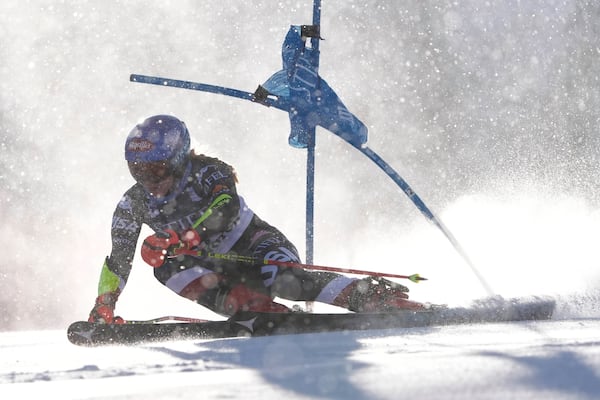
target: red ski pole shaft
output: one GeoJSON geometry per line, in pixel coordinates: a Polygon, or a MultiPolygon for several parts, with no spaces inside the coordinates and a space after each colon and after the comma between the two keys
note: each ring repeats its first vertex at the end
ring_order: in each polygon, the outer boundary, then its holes
{"type": "Polygon", "coordinates": [[[333,272],[346,273],[379,277],[384,277],[404,279],[408,279],[416,283],[427,279],[416,274],[408,275],[403,275],[383,272],[369,271],[349,268],[345,268],[298,263],[265,259],[260,260],[254,257],[235,254],[228,254],[216,253],[178,249],[177,254],[172,257],[182,254],[207,257],[210,258],[227,260],[237,262],[250,263],[254,264],[259,263],[266,265],[272,265],[284,267],[297,268],[333,272]]]}
{"type": "Polygon", "coordinates": [[[358,269],[333,267],[308,264],[304,264],[289,262],[285,262],[273,260],[264,260],[264,264],[269,265],[274,265],[286,267],[299,268],[324,271],[346,273],[372,276],[379,277],[386,277],[404,279],[408,279],[415,282],[428,279],[419,276],[418,274],[407,275],[403,275],[390,273],[371,271],[360,270],[358,269]]]}

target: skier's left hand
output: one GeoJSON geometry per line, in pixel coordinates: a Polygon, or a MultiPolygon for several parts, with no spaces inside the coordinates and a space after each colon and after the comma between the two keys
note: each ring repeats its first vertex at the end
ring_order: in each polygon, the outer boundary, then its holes
{"type": "Polygon", "coordinates": [[[96,299],[94,308],[91,311],[88,318],[88,322],[94,323],[119,324],[125,323],[124,321],[120,316],[115,317],[114,314],[115,305],[121,291],[118,290],[114,292],[109,292],[99,295],[96,299]]]}

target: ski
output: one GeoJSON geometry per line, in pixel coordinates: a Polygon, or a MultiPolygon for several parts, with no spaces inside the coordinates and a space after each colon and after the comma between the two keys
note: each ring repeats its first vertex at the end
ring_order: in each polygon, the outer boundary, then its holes
{"type": "Polygon", "coordinates": [[[67,335],[70,342],[81,346],[120,345],[172,340],[193,340],[238,337],[242,336],[251,337],[290,334],[379,329],[404,328],[466,324],[536,320],[546,320],[551,318],[555,307],[555,301],[551,299],[536,298],[524,299],[504,299],[495,297],[477,301],[471,306],[454,308],[434,307],[425,311],[414,311],[402,310],[384,313],[343,313],[339,314],[294,312],[290,313],[267,313],[243,312],[223,321],[180,322],[155,322],[163,319],[147,321],[138,321],[122,324],[98,324],[81,321],[72,323],[67,330],[67,335]]]}

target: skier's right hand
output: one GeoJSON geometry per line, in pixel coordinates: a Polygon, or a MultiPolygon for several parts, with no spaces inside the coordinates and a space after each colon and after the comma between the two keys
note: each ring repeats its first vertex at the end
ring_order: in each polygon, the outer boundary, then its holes
{"type": "Polygon", "coordinates": [[[159,231],[152,235],[147,237],[143,242],[141,250],[141,256],[146,263],[155,268],[161,267],[164,263],[170,248],[175,247],[180,245],[180,241],[176,232],[170,229],[159,231]]]}
{"type": "Polygon", "coordinates": [[[94,308],[91,311],[89,315],[88,322],[94,323],[119,324],[125,323],[121,317],[115,317],[114,314],[115,305],[119,295],[119,291],[115,292],[110,292],[99,295],[96,299],[94,308]]]}

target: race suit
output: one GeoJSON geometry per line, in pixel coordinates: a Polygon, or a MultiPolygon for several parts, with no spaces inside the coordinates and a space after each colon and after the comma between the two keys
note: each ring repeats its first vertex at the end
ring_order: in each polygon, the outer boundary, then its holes
{"type": "Polygon", "coordinates": [[[236,192],[236,176],[232,167],[215,158],[192,154],[183,169],[181,178],[176,181],[175,186],[167,196],[159,199],[152,196],[139,184],[135,184],[125,193],[114,212],[111,232],[112,250],[103,267],[99,285],[99,294],[123,290],[129,276],[142,224],[146,224],[156,232],[171,229],[180,234],[194,225],[202,238],[199,250],[221,254],[228,253],[251,257],[257,261],[256,265],[246,264],[203,256],[181,256],[167,259],[163,265],[153,270],[158,281],[181,296],[188,298],[220,314],[229,314],[221,306],[220,294],[241,283],[272,298],[277,297],[298,301],[318,301],[331,304],[337,295],[355,279],[333,273],[312,271],[296,268],[285,268],[264,264],[263,260],[299,262],[298,252],[294,246],[279,230],[260,219],[236,192]]]}

